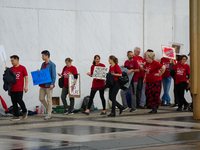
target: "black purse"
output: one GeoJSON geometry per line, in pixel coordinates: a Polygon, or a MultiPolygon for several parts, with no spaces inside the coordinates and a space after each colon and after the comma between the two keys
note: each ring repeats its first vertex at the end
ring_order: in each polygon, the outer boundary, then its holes
{"type": "MultiPolygon", "coordinates": [[[[124,85],[129,82],[129,80],[128,76],[126,72],[122,72],[122,76],[120,77],[118,77],[120,86],[120,89],[124,88],[124,85]]],[[[116,64],[115,66],[115,71],[116,69],[116,64]]],[[[117,71],[116,73],[118,73],[117,71]]]]}
{"type": "MultiPolygon", "coordinates": [[[[60,79],[59,77],[58,84],[61,89],[62,87],[63,89],[64,83],[64,77],[63,75],[60,79]]],[[[63,74],[66,68],[66,65],[63,71],[63,74]]]]}

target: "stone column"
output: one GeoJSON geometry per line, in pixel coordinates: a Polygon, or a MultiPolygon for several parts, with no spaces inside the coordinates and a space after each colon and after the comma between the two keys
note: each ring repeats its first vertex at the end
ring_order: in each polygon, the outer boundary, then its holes
{"type": "Polygon", "coordinates": [[[191,91],[193,99],[193,119],[200,119],[200,0],[190,0],[189,8],[190,10],[190,57],[191,75],[191,91]]]}

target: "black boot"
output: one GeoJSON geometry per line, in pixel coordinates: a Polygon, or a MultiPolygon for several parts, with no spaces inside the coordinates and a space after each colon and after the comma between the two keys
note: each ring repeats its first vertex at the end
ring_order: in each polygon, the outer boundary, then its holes
{"type": "Polygon", "coordinates": [[[157,108],[158,107],[154,106],[152,107],[152,111],[148,112],[151,113],[157,113],[157,108]]]}

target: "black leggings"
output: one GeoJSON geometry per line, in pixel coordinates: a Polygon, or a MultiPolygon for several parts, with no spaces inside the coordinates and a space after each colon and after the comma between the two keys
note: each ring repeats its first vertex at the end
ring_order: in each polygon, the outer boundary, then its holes
{"type": "Polygon", "coordinates": [[[141,99],[142,92],[143,82],[143,77],[139,77],[141,78],[138,78],[138,81],[136,93],[136,98],[137,106],[139,106],[141,99]]]}
{"type": "Polygon", "coordinates": [[[187,87],[187,82],[183,81],[185,82],[182,82],[178,84],[176,84],[178,97],[179,99],[179,108],[183,108],[182,107],[184,103],[184,106],[188,105],[188,104],[185,98],[184,97],[185,90],[187,87]]]}
{"type": "Polygon", "coordinates": [[[179,85],[175,84],[175,78],[174,80],[174,92],[175,104],[179,104],[179,99],[178,94],[177,90],[178,92],[178,86],[179,85]]]}
{"type": "MultiPolygon", "coordinates": [[[[93,90],[91,90],[90,95],[89,103],[88,104],[88,108],[86,109],[90,109],[93,102],[94,97],[97,91],[93,90]]],[[[99,91],[100,97],[102,102],[103,110],[105,110],[106,106],[106,104],[104,96],[104,89],[100,90],[99,91]]]]}
{"type": "Polygon", "coordinates": [[[11,98],[13,106],[14,112],[14,116],[19,117],[18,107],[18,103],[19,104],[24,114],[25,112],[26,114],[27,110],[24,102],[22,99],[23,95],[23,91],[18,91],[20,92],[11,92],[11,98]]]}
{"type": "Polygon", "coordinates": [[[115,109],[116,105],[120,110],[121,108],[122,110],[123,106],[119,104],[116,100],[116,96],[120,88],[119,81],[117,81],[117,83],[116,81],[112,87],[110,87],[109,92],[109,98],[112,102],[112,109],[111,113],[114,113],[115,115],[115,109]]]}

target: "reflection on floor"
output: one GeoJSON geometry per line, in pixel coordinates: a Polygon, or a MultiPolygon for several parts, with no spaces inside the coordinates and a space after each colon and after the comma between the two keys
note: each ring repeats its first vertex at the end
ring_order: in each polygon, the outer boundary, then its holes
{"type": "MultiPolygon", "coordinates": [[[[137,112],[131,113],[127,110],[122,115],[118,115],[113,118],[109,118],[106,116],[99,115],[101,111],[99,110],[91,112],[89,116],[79,113],[72,115],[53,114],[52,119],[48,121],[43,120],[44,115],[39,115],[28,117],[28,119],[15,122],[10,121],[10,118],[0,118],[0,146],[2,150],[13,149],[85,149],[131,149],[135,148],[148,150],[149,149],[172,149],[181,148],[185,144],[189,144],[193,150],[194,149],[199,147],[200,139],[200,121],[192,120],[192,113],[188,111],[178,112],[174,109],[166,106],[161,106],[157,114],[148,114],[149,109],[139,109],[137,112]]],[[[188,149],[190,149],[187,145],[188,149]]]]}

